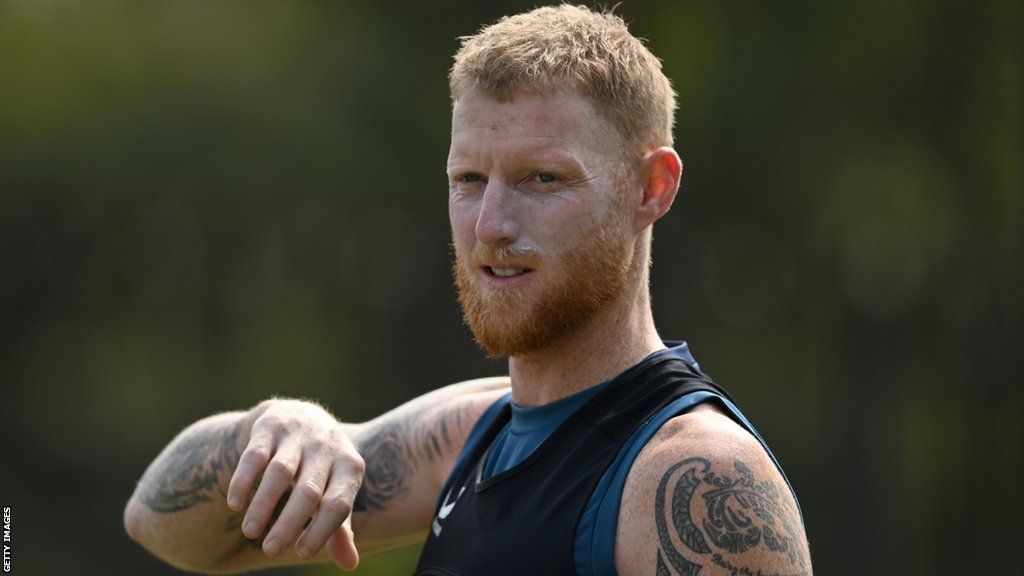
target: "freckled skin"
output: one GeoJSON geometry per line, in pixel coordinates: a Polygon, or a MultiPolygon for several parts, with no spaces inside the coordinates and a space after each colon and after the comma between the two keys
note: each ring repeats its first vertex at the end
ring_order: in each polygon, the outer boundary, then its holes
{"type": "Polygon", "coordinates": [[[618,142],[617,133],[593,112],[588,102],[574,95],[522,96],[507,102],[471,93],[454,105],[452,146],[449,159],[450,211],[457,261],[456,278],[464,311],[478,343],[493,356],[514,356],[540,349],[578,329],[622,291],[631,268],[635,266],[615,163],[608,161],[608,142],[618,142]],[[495,283],[484,269],[511,268],[527,272],[515,282],[495,283]]]}

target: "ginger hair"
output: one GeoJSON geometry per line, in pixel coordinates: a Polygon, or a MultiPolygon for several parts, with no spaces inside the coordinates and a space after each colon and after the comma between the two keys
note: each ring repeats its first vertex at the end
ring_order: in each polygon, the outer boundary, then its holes
{"type": "Polygon", "coordinates": [[[563,5],[543,7],[525,13],[501,18],[498,22],[484,27],[475,35],[462,37],[449,77],[450,91],[453,104],[472,89],[505,102],[522,93],[550,94],[560,90],[573,89],[590,99],[596,110],[618,130],[629,155],[636,159],[649,149],[672,144],[676,96],[669,80],[663,72],[660,60],[649,51],[642,41],[631,34],[622,18],[609,11],[596,12],[586,6],[563,5]]]}

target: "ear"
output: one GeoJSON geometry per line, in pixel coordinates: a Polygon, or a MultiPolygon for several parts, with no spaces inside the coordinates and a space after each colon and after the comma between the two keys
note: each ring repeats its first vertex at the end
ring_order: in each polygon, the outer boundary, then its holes
{"type": "Polygon", "coordinates": [[[662,217],[669,209],[676,196],[679,187],[683,167],[681,159],[674,149],[670,147],[661,147],[648,152],[643,159],[640,172],[642,179],[642,200],[634,215],[634,227],[636,232],[640,232],[662,217]]]}

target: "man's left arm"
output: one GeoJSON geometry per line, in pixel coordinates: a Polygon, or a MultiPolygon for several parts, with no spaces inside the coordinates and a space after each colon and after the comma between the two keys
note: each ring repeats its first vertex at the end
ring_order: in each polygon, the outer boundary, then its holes
{"type": "Polygon", "coordinates": [[[632,468],[623,491],[617,530],[615,556],[620,576],[811,576],[812,570],[808,545],[799,510],[787,483],[757,440],[727,417],[708,405],[668,421],[639,455],[632,468]]]}

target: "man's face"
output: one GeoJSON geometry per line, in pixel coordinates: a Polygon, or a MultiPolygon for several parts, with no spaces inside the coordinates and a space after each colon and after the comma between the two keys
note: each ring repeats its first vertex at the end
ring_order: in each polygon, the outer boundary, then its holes
{"type": "Polygon", "coordinates": [[[463,312],[477,342],[493,357],[514,356],[538,350],[579,329],[622,294],[633,268],[634,242],[623,184],[629,176],[623,162],[621,138],[611,124],[598,115],[588,100],[571,92],[547,96],[523,94],[508,102],[471,91],[455,103],[448,169],[450,192],[449,207],[456,261],[453,268],[463,312]]]}

